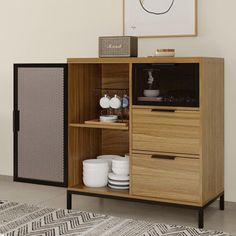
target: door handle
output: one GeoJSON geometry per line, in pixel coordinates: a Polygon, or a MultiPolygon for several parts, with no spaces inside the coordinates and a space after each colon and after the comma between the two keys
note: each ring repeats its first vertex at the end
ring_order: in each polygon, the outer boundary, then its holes
{"type": "Polygon", "coordinates": [[[161,155],[151,155],[151,158],[154,159],[170,160],[175,160],[176,158],[176,156],[161,155]]]}
{"type": "Polygon", "coordinates": [[[14,110],[13,113],[13,130],[14,132],[18,132],[20,129],[20,111],[18,110],[14,110]]]}
{"type": "Polygon", "coordinates": [[[150,111],[155,112],[176,112],[176,110],[172,109],[166,109],[168,110],[164,109],[166,110],[160,109],[153,109],[150,111]]]}

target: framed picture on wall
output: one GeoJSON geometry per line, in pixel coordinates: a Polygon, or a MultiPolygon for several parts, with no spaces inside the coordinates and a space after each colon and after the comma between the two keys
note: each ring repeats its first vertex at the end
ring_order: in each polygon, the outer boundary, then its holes
{"type": "Polygon", "coordinates": [[[149,37],[176,37],[193,36],[197,36],[197,0],[123,0],[123,34],[128,36],[149,37]]]}

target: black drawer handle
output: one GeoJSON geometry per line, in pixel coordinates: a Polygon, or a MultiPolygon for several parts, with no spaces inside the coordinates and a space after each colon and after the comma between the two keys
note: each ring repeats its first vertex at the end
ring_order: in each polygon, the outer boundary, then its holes
{"type": "Polygon", "coordinates": [[[162,109],[153,109],[150,111],[155,112],[174,112],[177,110],[171,109],[164,110],[162,109]]]}
{"type": "Polygon", "coordinates": [[[176,156],[161,155],[152,155],[151,157],[152,159],[156,159],[171,160],[175,160],[176,158],[176,156]]]}

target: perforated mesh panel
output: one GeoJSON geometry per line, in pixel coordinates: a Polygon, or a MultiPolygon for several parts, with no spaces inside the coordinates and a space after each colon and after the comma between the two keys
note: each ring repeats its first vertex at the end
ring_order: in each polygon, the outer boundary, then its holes
{"type": "Polygon", "coordinates": [[[18,68],[18,108],[20,112],[20,129],[18,135],[18,177],[31,179],[42,180],[57,182],[64,182],[64,131],[64,104],[63,95],[64,73],[64,68],[36,68],[23,68],[18,68]]]}

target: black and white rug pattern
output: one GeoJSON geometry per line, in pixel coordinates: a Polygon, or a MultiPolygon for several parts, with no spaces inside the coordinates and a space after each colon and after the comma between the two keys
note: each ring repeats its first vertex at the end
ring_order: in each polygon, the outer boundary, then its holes
{"type": "Polygon", "coordinates": [[[74,236],[78,235],[85,236],[200,236],[228,236],[229,234],[222,232],[211,231],[203,230],[181,226],[161,224],[156,224],[148,222],[128,219],[124,219],[116,217],[72,210],[68,210],[47,208],[20,203],[4,201],[0,201],[0,235],[9,236],[54,236],[67,235],[74,236]]]}

